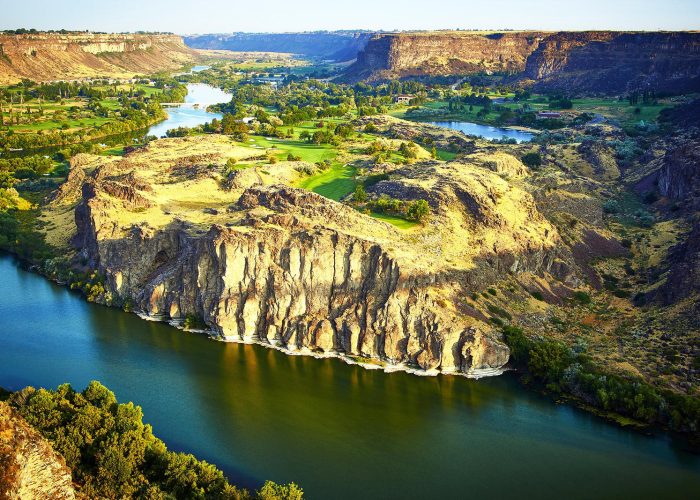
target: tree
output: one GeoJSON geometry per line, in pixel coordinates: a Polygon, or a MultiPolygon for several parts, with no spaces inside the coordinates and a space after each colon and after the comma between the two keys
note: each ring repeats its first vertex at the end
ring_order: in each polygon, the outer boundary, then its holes
{"type": "Polygon", "coordinates": [[[233,135],[235,131],[236,121],[233,115],[229,113],[224,113],[221,123],[222,133],[225,135],[233,135]]]}
{"type": "Polygon", "coordinates": [[[358,184],[355,189],[353,196],[353,200],[356,202],[361,203],[365,202],[367,198],[367,194],[363,184],[358,184]]]}
{"type": "Polygon", "coordinates": [[[431,157],[434,159],[438,159],[438,154],[437,149],[434,145],[431,150],[431,157]]]}
{"type": "Polygon", "coordinates": [[[423,199],[419,199],[412,202],[409,206],[406,213],[408,219],[413,220],[420,222],[430,213],[430,207],[427,201],[423,199]]]}

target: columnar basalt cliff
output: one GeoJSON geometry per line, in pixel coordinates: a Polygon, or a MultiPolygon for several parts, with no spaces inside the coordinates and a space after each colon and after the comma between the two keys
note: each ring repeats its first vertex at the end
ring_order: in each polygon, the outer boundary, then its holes
{"type": "Polygon", "coordinates": [[[509,351],[485,320],[467,307],[463,297],[510,273],[553,273],[565,279],[570,272],[555,229],[538,213],[532,197],[488,170],[469,164],[424,163],[406,168],[399,180],[377,184],[375,192],[400,194],[407,199],[424,195],[434,208],[433,223],[411,236],[344,205],[303,190],[274,183],[291,167],[282,163],[253,175],[236,174],[241,182],[225,183],[217,176],[227,155],[254,156],[257,150],[240,147],[233,153],[225,138],[190,138],[159,141],[120,160],[80,156],[54,205],[77,203],[75,210],[76,232],[73,241],[80,253],[78,260],[104,277],[105,294],[99,299],[109,304],[128,304],[146,316],[177,323],[198,321],[220,339],[273,345],[286,351],[339,356],[409,369],[473,374],[494,373],[508,361],[509,351]],[[209,153],[174,162],[174,151],[193,151],[199,146],[209,153]],[[196,196],[206,191],[206,202],[196,196]]]}
{"type": "Polygon", "coordinates": [[[358,55],[357,62],[347,70],[346,78],[378,80],[399,77],[434,75],[464,75],[495,72],[510,73],[519,78],[532,81],[540,88],[573,92],[609,94],[641,89],[681,92],[700,90],[700,32],[515,32],[493,33],[469,32],[422,32],[417,33],[376,34],[358,55]]]}
{"type": "Polygon", "coordinates": [[[658,32],[630,33],[608,32],[588,32],[584,33],[558,33],[543,40],[536,51],[529,57],[524,76],[536,80],[536,88],[566,92],[580,92],[610,94],[636,90],[652,90],[668,92],[694,92],[700,90],[700,32],[658,32]]]}
{"type": "Polygon", "coordinates": [[[138,74],[144,74],[177,69],[196,60],[197,55],[195,51],[185,46],[181,37],[173,35],[129,34],[104,34],[82,33],[65,34],[55,33],[39,33],[16,35],[0,35],[0,84],[14,83],[23,78],[40,81],[97,77],[132,77],[138,74]]]}
{"type": "Polygon", "coordinates": [[[411,33],[378,34],[368,41],[366,48],[358,54],[357,61],[348,71],[348,76],[355,79],[369,78],[374,80],[398,77],[432,75],[463,75],[484,72],[522,72],[525,68],[527,57],[538,47],[538,43],[546,34],[535,32],[480,33],[461,32],[423,32],[411,33]]]}

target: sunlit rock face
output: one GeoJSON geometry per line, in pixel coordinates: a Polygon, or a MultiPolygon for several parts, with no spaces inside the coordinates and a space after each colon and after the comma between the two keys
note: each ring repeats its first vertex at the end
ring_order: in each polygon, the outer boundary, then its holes
{"type": "Polygon", "coordinates": [[[174,35],[116,34],[77,33],[73,34],[45,33],[19,35],[0,35],[0,84],[14,83],[26,78],[36,81],[98,77],[110,77],[131,78],[136,74],[149,74],[161,71],[175,70],[195,60],[196,53],[184,45],[182,38],[174,35]]]}

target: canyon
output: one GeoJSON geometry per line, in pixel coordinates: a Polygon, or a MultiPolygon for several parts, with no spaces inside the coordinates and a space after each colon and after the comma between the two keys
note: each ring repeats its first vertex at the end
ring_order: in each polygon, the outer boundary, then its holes
{"type": "Polygon", "coordinates": [[[339,61],[348,61],[356,58],[357,54],[366,44],[372,33],[367,31],[347,31],[321,32],[287,33],[245,33],[193,35],[184,37],[185,43],[192,48],[224,50],[243,52],[268,52],[291,53],[306,57],[313,57],[339,61]]]}
{"type": "Polygon", "coordinates": [[[197,60],[198,55],[196,51],[185,46],[181,37],[174,35],[152,34],[37,33],[33,34],[0,34],[0,84],[14,84],[25,78],[35,81],[70,80],[92,78],[132,78],[137,75],[145,75],[163,71],[173,71],[197,60]]]}
{"type": "Polygon", "coordinates": [[[504,73],[527,84],[533,84],[537,90],[585,94],[617,94],[641,89],[671,92],[691,92],[700,90],[700,32],[612,32],[608,31],[578,32],[465,32],[411,32],[378,34],[372,37],[344,76],[349,80],[367,79],[376,81],[397,78],[454,75],[504,73]]]}

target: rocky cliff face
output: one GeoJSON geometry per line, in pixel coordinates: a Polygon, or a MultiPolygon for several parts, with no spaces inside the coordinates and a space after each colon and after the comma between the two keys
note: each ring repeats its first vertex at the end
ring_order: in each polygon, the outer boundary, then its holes
{"type": "MultiPolygon", "coordinates": [[[[223,183],[217,177],[219,169],[203,170],[225,162],[224,152],[231,149],[225,138],[192,138],[152,142],[147,149],[118,160],[78,157],[65,190],[81,190],[75,213],[77,233],[74,240],[81,253],[81,260],[105,278],[104,303],[129,304],[144,315],[178,323],[189,317],[197,318],[220,339],[255,342],[293,352],[340,356],[407,369],[475,374],[495,372],[508,361],[509,351],[481,316],[471,315],[463,297],[508,273],[534,272],[567,275],[556,229],[538,213],[531,195],[510,185],[493,172],[468,164],[417,164],[402,171],[401,180],[381,183],[374,189],[408,199],[425,196],[434,208],[431,224],[409,235],[351,208],[306,191],[274,183],[274,171],[256,170],[258,175],[242,175],[239,183],[223,183]],[[191,153],[200,141],[209,154],[173,164],[166,152],[171,148],[183,148],[191,153]],[[206,192],[206,202],[195,195],[206,192]],[[174,184],[174,176],[186,175],[174,184]]],[[[63,191],[55,203],[66,203],[72,196],[63,191]]],[[[280,171],[290,168],[280,163],[274,167],[280,171]]],[[[255,149],[237,155],[259,154],[255,149]]]]}
{"type": "Polygon", "coordinates": [[[348,76],[354,79],[378,79],[411,76],[430,75],[469,74],[481,72],[520,72],[524,70],[527,58],[536,48],[544,35],[536,32],[480,33],[458,32],[438,32],[436,33],[414,33],[380,34],[370,39],[365,49],[358,54],[357,62],[348,70],[348,76]]]}
{"type": "Polygon", "coordinates": [[[105,34],[83,33],[79,34],[40,33],[20,35],[0,35],[0,84],[14,83],[25,77],[37,81],[94,77],[132,77],[136,74],[143,74],[176,69],[195,60],[196,52],[186,47],[179,36],[171,35],[105,34]]]}
{"type": "Polygon", "coordinates": [[[613,94],[640,89],[649,89],[670,92],[692,92],[700,90],[700,33],[679,32],[637,33],[592,32],[588,33],[559,33],[545,39],[530,57],[524,75],[537,81],[536,87],[540,89],[590,93],[613,94]]]}
{"type": "Polygon", "coordinates": [[[379,34],[370,39],[364,50],[359,53],[357,62],[348,69],[347,78],[378,80],[389,78],[428,75],[465,75],[483,72],[508,72],[533,81],[541,89],[564,90],[568,93],[586,93],[615,94],[637,89],[653,89],[667,91],[696,91],[700,89],[700,32],[654,32],[636,33],[614,32],[508,32],[502,33],[434,32],[421,33],[379,34]]]}
{"type": "Polygon", "coordinates": [[[70,471],[66,466],[63,457],[54,451],[49,442],[27,424],[27,422],[4,402],[0,402],[0,498],[13,499],[49,499],[66,500],[75,498],[70,471]]]}
{"type": "Polygon", "coordinates": [[[344,32],[276,33],[238,33],[218,35],[200,35],[185,37],[185,42],[188,46],[199,49],[218,49],[249,52],[277,52],[298,54],[313,57],[319,57],[339,61],[346,61],[354,59],[359,51],[365,46],[372,33],[365,32],[344,32]]]}

